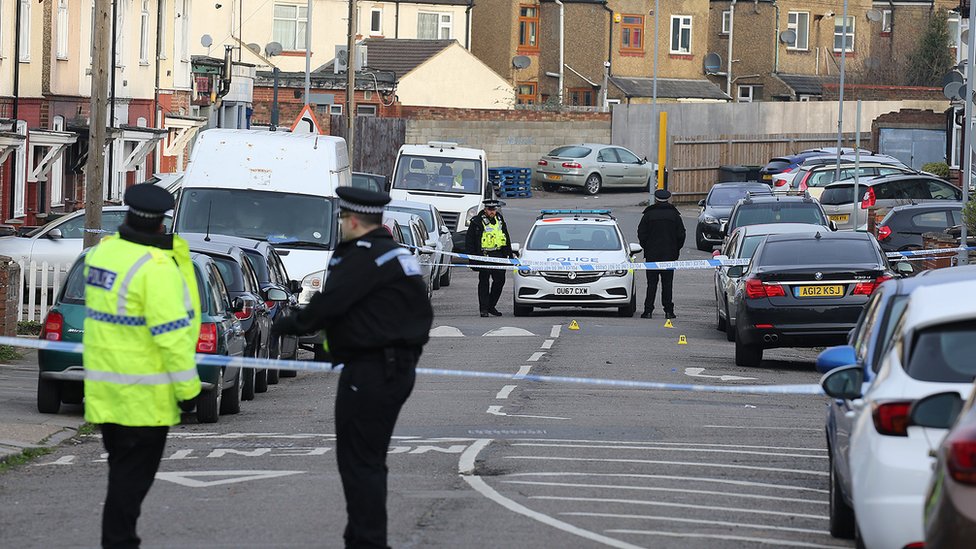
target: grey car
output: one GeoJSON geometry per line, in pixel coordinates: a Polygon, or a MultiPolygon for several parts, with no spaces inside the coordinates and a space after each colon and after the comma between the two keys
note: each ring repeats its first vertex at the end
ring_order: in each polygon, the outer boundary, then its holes
{"type": "Polygon", "coordinates": [[[533,181],[549,192],[563,186],[581,188],[587,195],[594,195],[604,188],[619,188],[648,189],[655,176],[657,165],[639,157],[628,149],[618,146],[603,144],[584,143],[557,147],[539,160],[533,174],[533,181]]]}
{"type": "Polygon", "coordinates": [[[453,238],[449,227],[444,220],[439,210],[432,205],[424,202],[393,200],[386,207],[387,211],[413,214],[420,217],[428,234],[429,239],[423,244],[436,250],[431,259],[434,264],[432,278],[432,290],[438,290],[442,286],[449,286],[451,282],[451,269],[449,265],[452,257],[444,253],[453,250],[453,238]]]}
{"type": "Polygon", "coordinates": [[[919,174],[881,176],[859,181],[858,197],[854,197],[854,181],[839,181],[826,186],[820,198],[820,203],[831,221],[835,223],[838,229],[852,229],[866,222],[866,209],[875,208],[879,217],[895,206],[940,200],[959,201],[962,197],[961,189],[937,177],[919,174]]]}

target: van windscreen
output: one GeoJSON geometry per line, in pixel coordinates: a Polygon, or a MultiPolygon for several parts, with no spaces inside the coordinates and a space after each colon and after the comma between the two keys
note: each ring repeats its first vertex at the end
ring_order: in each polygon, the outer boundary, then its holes
{"type": "Polygon", "coordinates": [[[482,165],[481,160],[433,156],[401,155],[398,161],[393,183],[393,189],[414,190],[481,195],[481,183],[482,165]]]}
{"type": "Polygon", "coordinates": [[[333,200],[325,197],[239,189],[189,188],[184,190],[180,198],[175,233],[207,233],[241,237],[272,242],[274,246],[329,249],[334,247],[336,220],[333,200]]]}

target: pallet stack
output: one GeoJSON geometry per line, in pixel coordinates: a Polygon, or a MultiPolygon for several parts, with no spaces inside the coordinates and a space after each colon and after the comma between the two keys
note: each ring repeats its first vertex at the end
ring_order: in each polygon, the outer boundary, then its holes
{"type": "Polygon", "coordinates": [[[531,185],[531,169],[527,168],[509,167],[489,168],[489,179],[494,187],[495,195],[500,198],[520,198],[532,196],[531,185]]]}

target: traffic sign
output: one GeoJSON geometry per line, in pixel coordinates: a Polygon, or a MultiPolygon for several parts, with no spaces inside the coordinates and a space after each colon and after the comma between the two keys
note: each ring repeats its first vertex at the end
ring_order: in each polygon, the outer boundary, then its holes
{"type": "Polygon", "coordinates": [[[318,122],[310,105],[305,105],[293,123],[290,131],[293,133],[305,133],[324,134],[318,122]]]}

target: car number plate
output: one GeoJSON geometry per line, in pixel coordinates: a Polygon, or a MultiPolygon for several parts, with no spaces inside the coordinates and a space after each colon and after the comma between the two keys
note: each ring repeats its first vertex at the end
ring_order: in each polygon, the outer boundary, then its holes
{"type": "Polygon", "coordinates": [[[796,297],[842,297],[844,294],[844,286],[840,285],[816,285],[814,286],[801,286],[796,289],[796,297]]]}
{"type": "Polygon", "coordinates": [[[563,176],[556,174],[546,174],[546,177],[551,180],[561,180],[563,176]]]}
{"type": "Polygon", "coordinates": [[[585,287],[555,287],[555,295],[589,295],[589,288],[585,287]]]}
{"type": "Polygon", "coordinates": [[[828,215],[829,220],[838,223],[846,223],[850,217],[847,213],[843,215],[828,215]]]}
{"type": "Polygon", "coordinates": [[[765,180],[770,180],[772,179],[772,175],[770,174],[765,174],[761,177],[765,180]]]}

